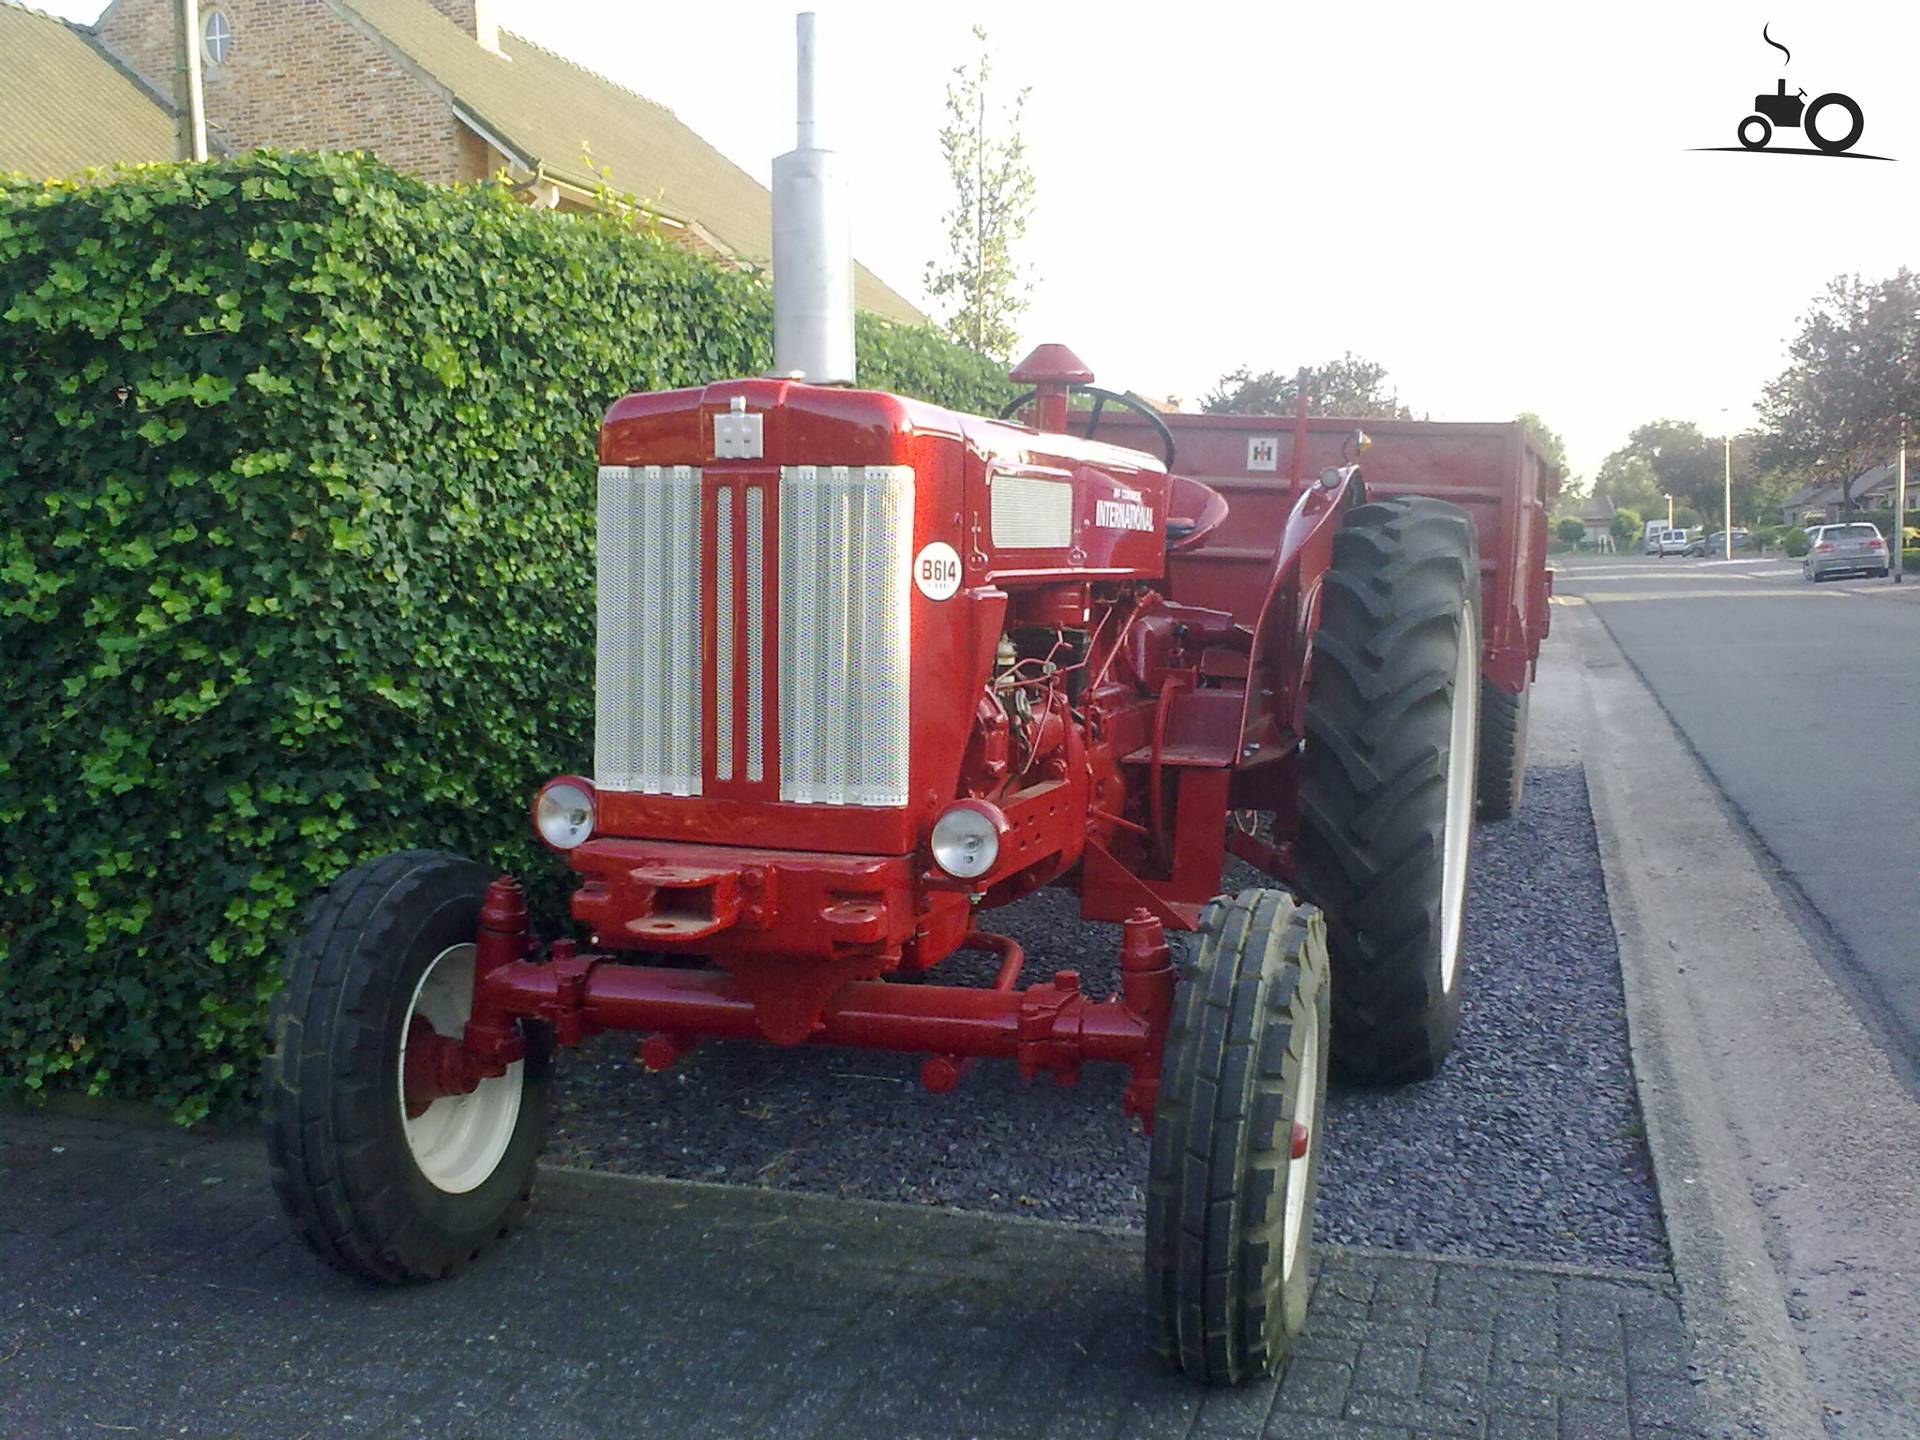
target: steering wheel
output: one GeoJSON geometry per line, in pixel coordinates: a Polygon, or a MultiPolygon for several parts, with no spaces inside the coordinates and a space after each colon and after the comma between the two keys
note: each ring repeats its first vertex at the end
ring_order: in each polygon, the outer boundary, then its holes
{"type": "MultiPolygon", "coordinates": [[[[1071,393],[1091,396],[1094,401],[1086,428],[1080,438],[1092,439],[1097,431],[1105,405],[1110,401],[1139,415],[1156,431],[1160,440],[1165,466],[1170,472],[1174,467],[1175,444],[1172,433],[1158,414],[1132,397],[1089,384],[1075,384],[1070,387],[1071,393]]],[[[1007,419],[1037,397],[1037,390],[1029,390],[1006,404],[999,413],[999,419],[1007,419]]]]}

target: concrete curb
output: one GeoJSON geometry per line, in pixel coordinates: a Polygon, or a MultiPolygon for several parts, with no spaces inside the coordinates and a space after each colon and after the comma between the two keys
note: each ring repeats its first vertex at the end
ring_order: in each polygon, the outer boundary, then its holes
{"type": "MultiPolygon", "coordinates": [[[[1668,777],[1684,773],[1704,793],[1713,789],[1591,608],[1582,605],[1561,617],[1581,662],[1588,709],[1583,751],[1610,909],[1618,940],[1635,1077],[1684,1311],[1717,1413],[1733,1417],[1745,1434],[1805,1438],[1823,1433],[1821,1409],[1796,1338],[1747,1174],[1685,994],[1659,921],[1672,896],[1650,884],[1645,861],[1629,858],[1623,836],[1649,817],[1632,806],[1626,782],[1628,766],[1654,767],[1668,777]],[[1587,671],[1616,667],[1640,695],[1632,725],[1604,723],[1587,671]]],[[[1728,826],[1728,846],[1746,861],[1728,826]]]]}
{"type": "MultiPolygon", "coordinates": [[[[1089,1235],[1130,1242],[1142,1242],[1145,1230],[1137,1226],[1066,1221],[949,1206],[921,1205],[903,1201],[848,1198],[814,1191],[766,1188],[557,1165],[542,1164],[542,1173],[568,1177],[571,1181],[614,1188],[629,1186],[725,1196],[758,1195],[787,1203],[845,1211],[850,1208],[886,1215],[938,1217],[960,1222],[1005,1225],[1051,1233],[1089,1235]]],[[[1320,1243],[1314,1246],[1315,1254],[1389,1262],[1520,1273],[1543,1276],[1667,1287],[1672,1279],[1664,1269],[1577,1265],[1570,1263],[1353,1245],[1320,1243]]]]}

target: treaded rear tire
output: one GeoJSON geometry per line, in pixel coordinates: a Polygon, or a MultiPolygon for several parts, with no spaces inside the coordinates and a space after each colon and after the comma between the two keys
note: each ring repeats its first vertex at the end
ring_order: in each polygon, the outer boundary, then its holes
{"type": "Polygon", "coordinates": [[[1251,889],[1213,902],[1202,915],[1191,970],[1178,986],[1155,1117],[1147,1204],[1146,1279],[1157,1354],[1192,1378],[1210,1384],[1238,1384],[1275,1372],[1304,1323],[1311,1282],[1311,1238],[1324,1112],[1328,1046],[1327,965],[1323,918],[1278,889],[1251,889]],[[1291,1156],[1292,1125],[1303,1104],[1310,1111],[1307,1153],[1297,1162],[1291,1156]]]}
{"type": "MultiPolygon", "coordinates": [[[[1332,1059],[1338,1072],[1362,1083],[1399,1084],[1436,1075],[1456,1036],[1460,998],[1459,948],[1475,776],[1461,776],[1465,795],[1450,790],[1456,705],[1478,706],[1479,569],[1473,520],[1457,506],[1425,497],[1397,497],[1355,506],[1336,535],[1315,636],[1301,784],[1297,872],[1303,895],[1326,912],[1332,972],[1332,1059]],[[1460,889],[1452,905],[1445,903],[1451,798],[1464,813],[1453,856],[1460,889]]],[[[1468,730],[1460,759],[1472,768],[1478,744],[1468,730]]]]}
{"type": "Polygon", "coordinates": [[[284,987],[271,1007],[272,1048],[265,1065],[263,1124],[275,1190],[302,1239],[322,1260],[344,1272],[385,1284],[444,1277],[457,1272],[521,1218],[530,1204],[538,1155],[544,1139],[551,1074],[550,1038],[540,1026],[527,1027],[518,1112],[503,1154],[480,1183],[457,1193],[440,1188],[422,1172],[409,1145],[399,1087],[401,1037],[421,978],[450,948],[472,942],[491,872],[455,854],[420,850],[394,853],[350,869],[316,898],[288,955],[284,987]]]}
{"type": "Polygon", "coordinates": [[[1520,807],[1525,783],[1527,734],[1530,711],[1531,685],[1514,696],[1484,677],[1481,683],[1479,756],[1478,761],[1478,814],[1482,820],[1496,821],[1510,818],[1520,807]]]}

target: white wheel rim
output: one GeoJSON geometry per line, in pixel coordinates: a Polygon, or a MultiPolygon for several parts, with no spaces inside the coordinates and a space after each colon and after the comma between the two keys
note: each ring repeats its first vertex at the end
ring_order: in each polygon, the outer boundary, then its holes
{"type": "MultiPolygon", "coordinates": [[[[1287,1171],[1283,1240],[1283,1280],[1290,1279],[1308,1236],[1303,1233],[1306,1222],[1306,1192],[1318,1138],[1315,1117],[1320,1075],[1317,1001],[1309,1008],[1291,1121],[1307,1129],[1307,1144],[1301,1156],[1289,1159],[1287,1171]]],[[[1292,1135],[1291,1128],[1286,1141],[1291,1149],[1292,1135]]]]}
{"type": "Polygon", "coordinates": [[[1475,788],[1478,730],[1480,645],[1474,608],[1463,606],[1455,677],[1447,770],[1440,915],[1441,937],[1440,968],[1443,991],[1450,992],[1456,983],[1468,869],[1468,856],[1475,788]]]}
{"type": "Polygon", "coordinates": [[[465,1193],[478,1187],[494,1173],[511,1142],[521,1107],[523,1088],[523,1062],[515,1061],[502,1076],[484,1078],[472,1093],[439,1097],[417,1117],[406,1114],[405,1064],[409,1033],[416,1016],[426,1020],[439,1035],[450,1038],[460,1036],[471,1013],[475,946],[467,943],[448,947],[424,970],[401,1023],[400,1056],[396,1085],[407,1146],[417,1169],[437,1188],[448,1193],[465,1193]]]}

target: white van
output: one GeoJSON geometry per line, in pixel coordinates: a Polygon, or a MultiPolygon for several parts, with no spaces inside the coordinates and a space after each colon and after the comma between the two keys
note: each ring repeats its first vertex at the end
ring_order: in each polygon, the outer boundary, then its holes
{"type": "Polygon", "coordinates": [[[1644,555],[1664,557],[1670,555],[1685,556],[1693,543],[1684,529],[1670,529],[1663,527],[1657,533],[1649,533],[1644,548],[1644,555]]]}

